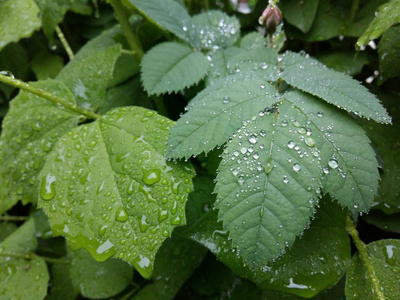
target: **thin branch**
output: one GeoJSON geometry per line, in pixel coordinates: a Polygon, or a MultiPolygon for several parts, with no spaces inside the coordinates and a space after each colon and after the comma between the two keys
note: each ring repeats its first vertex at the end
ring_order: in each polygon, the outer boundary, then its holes
{"type": "Polygon", "coordinates": [[[29,217],[25,216],[1,216],[0,219],[0,221],[25,221],[29,219],[29,217]]]}
{"type": "Polygon", "coordinates": [[[68,55],[68,56],[71,61],[74,57],[74,54],[71,48],[62,31],[58,25],[55,28],[57,35],[61,42],[68,55]]]}
{"type": "Polygon", "coordinates": [[[0,73],[0,82],[2,82],[21,89],[48,100],[57,105],[60,105],[64,107],[69,110],[85,116],[90,119],[99,119],[101,116],[91,111],[85,109],[76,105],[77,104],[72,104],[46,91],[28,84],[24,82],[9,76],[4,75],[0,73]]]}
{"type": "MultiPolygon", "coordinates": [[[[22,259],[31,260],[34,258],[34,253],[30,252],[25,254],[21,254],[8,252],[0,252],[0,256],[7,257],[18,258],[22,259]]],[[[52,263],[64,264],[68,264],[72,263],[68,260],[62,259],[56,259],[47,257],[39,256],[37,257],[40,257],[47,262],[52,263]]]]}

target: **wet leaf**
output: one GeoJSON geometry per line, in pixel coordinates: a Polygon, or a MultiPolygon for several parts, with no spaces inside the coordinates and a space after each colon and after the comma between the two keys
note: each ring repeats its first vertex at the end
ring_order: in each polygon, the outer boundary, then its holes
{"type": "Polygon", "coordinates": [[[73,286],[71,281],[70,272],[70,265],[62,264],[53,264],[51,267],[51,282],[49,294],[47,295],[46,299],[53,300],[63,299],[64,300],[74,300],[79,294],[79,289],[73,286]]]}
{"type": "Polygon", "coordinates": [[[400,213],[396,213],[394,214],[388,215],[381,211],[377,210],[373,210],[368,213],[368,214],[363,216],[363,220],[367,222],[369,224],[376,226],[381,229],[388,232],[392,232],[399,233],[400,235],[400,213]]]}
{"type": "Polygon", "coordinates": [[[188,158],[192,155],[196,155],[202,152],[208,152],[217,146],[224,144],[229,137],[241,126],[242,122],[275,103],[280,100],[275,97],[275,90],[272,85],[261,79],[238,78],[232,76],[223,78],[213,85],[211,85],[198,94],[190,103],[188,107],[189,111],[180,118],[172,130],[168,141],[167,152],[167,156],[173,158],[188,158]]]}
{"type": "Polygon", "coordinates": [[[264,269],[252,270],[243,263],[242,252],[233,248],[227,232],[223,231],[221,224],[217,222],[217,212],[211,211],[204,216],[201,220],[186,231],[187,236],[203,245],[216,255],[217,259],[229,266],[234,273],[255,282],[260,289],[273,290],[305,297],[310,297],[333,285],[342,277],[350,262],[350,243],[345,228],[345,221],[346,213],[336,204],[331,202],[328,197],[321,203],[321,207],[317,211],[316,218],[311,224],[310,228],[305,231],[303,237],[295,241],[292,247],[273,262],[266,263],[264,269]]]}
{"type": "MultiPolygon", "coordinates": [[[[79,115],[57,106],[51,102],[27,92],[21,91],[17,97],[12,100],[9,112],[3,122],[3,128],[0,140],[0,156],[2,162],[0,166],[0,213],[3,213],[14,205],[21,199],[24,205],[30,202],[35,203],[37,199],[37,191],[38,187],[37,176],[44,164],[46,158],[48,154],[52,149],[59,138],[73,128],[77,126],[79,115]]],[[[72,94],[62,83],[52,80],[30,83],[38,88],[41,88],[61,98],[70,103],[76,103],[72,94]]]]}
{"type": "MultiPolygon", "coordinates": [[[[400,64],[400,26],[394,26],[386,31],[382,36],[378,45],[379,63],[379,75],[378,79],[380,84],[393,77],[400,76],[400,72],[398,67],[400,64]]],[[[400,10],[400,4],[399,6],[399,12],[400,10]]]]}
{"type": "Polygon", "coordinates": [[[90,254],[81,248],[79,251],[69,251],[69,255],[71,258],[71,265],[69,271],[74,289],[79,291],[82,296],[93,299],[99,299],[112,297],[119,293],[128,286],[132,279],[133,273],[133,269],[126,262],[115,259],[110,259],[104,262],[99,262],[92,258],[90,254]]]}
{"type": "Polygon", "coordinates": [[[281,2],[280,5],[283,15],[287,22],[296,27],[305,33],[309,31],[313,22],[318,8],[319,0],[304,1],[294,0],[284,1],[281,2]]]}
{"type": "Polygon", "coordinates": [[[369,61],[366,52],[344,52],[332,51],[330,52],[321,54],[316,56],[317,59],[329,68],[331,68],[336,71],[344,73],[351,76],[355,75],[360,73],[364,65],[366,65],[369,61]]]}
{"type": "Polygon", "coordinates": [[[318,97],[338,107],[353,113],[362,117],[369,118],[381,123],[390,123],[391,119],[388,115],[385,109],[379,102],[379,100],[357,81],[346,75],[330,70],[317,61],[307,56],[295,53],[287,52],[282,57],[282,63],[283,71],[281,77],[288,83],[293,86],[318,97]]]}
{"type": "Polygon", "coordinates": [[[8,44],[12,42],[16,42],[23,38],[30,37],[33,33],[41,27],[41,22],[38,17],[39,9],[34,0],[14,0],[10,1],[0,1],[0,50],[8,44]]]}
{"type": "Polygon", "coordinates": [[[6,238],[17,229],[17,226],[13,223],[4,222],[0,223],[0,242],[4,240],[6,238]]]}
{"type": "Polygon", "coordinates": [[[357,41],[357,45],[360,47],[366,45],[370,40],[378,38],[387,30],[393,25],[400,22],[400,17],[399,13],[400,9],[400,0],[392,0],[380,6],[375,13],[375,17],[369,25],[365,32],[361,35],[357,41]]]}
{"type": "Polygon", "coordinates": [[[122,32],[118,26],[105,31],[97,37],[91,40],[85,45],[84,45],[71,61],[61,70],[56,79],[63,82],[73,93],[79,106],[95,111],[105,100],[105,93],[109,82],[113,75],[114,67],[118,58],[121,54],[121,45],[114,41],[114,37],[122,32]]]}
{"type": "Polygon", "coordinates": [[[32,65],[32,69],[36,76],[37,80],[42,80],[50,78],[55,78],[60,72],[64,65],[63,58],[60,56],[51,54],[47,51],[43,51],[36,54],[31,63],[32,65]]]}
{"type": "Polygon", "coordinates": [[[164,240],[170,236],[174,227],[185,224],[185,205],[187,196],[192,188],[191,178],[194,174],[189,164],[167,162],[164,156],[166,139],[173,122],[150,111],[139,107],[127,107],[112,110],[93,123],[78,127],[63,137],[49,156],[40,175],[41,180],[39,205],[49,217],[50,223],[55,236],[61,235],[65,236],[73,250],[84,248],[98,261],[104,261],[111,257],[120,258],[132,265],[147,279],[151,276],[156,252],[164,240]]]}
{"type": "Polygon", "coordinates": [[[261,34],[257,32],[253,32],[246,35],[241,39],[240,46],[242,49],[249,50],[259,48],[264,48],[266,43],[265,37],[261,34]]]}
{"type": "MultiPolygon", "coordinates": [[[[368,261],[378,281],[385,298],[386,299],[399,299],[400,297],[399,283],[400,279],[400,240],[387,239],[374,242],[367,245],[368,261]]],[[[376,293],[372,284],[370,275],[370,271],[367,271],[366,267],[360,258],[359,253],[356,253],[353,257],[351,265],[346,276],[346,296],[348,300],[363,299],[375,299],[376,293]]]]}
{"type": "MultiPolygon", "coordinates": [[[[0,256],[0,296],[4,299],[24,299],[41,300],[46,296],[49,277],[46,264],[44,260],[36,255],[32,254],[31,259],[27,260],[22,258],[17,258],[4,256],[0,256]]],[[[17,254],[25,254],[36,249],[37,241],[34,235],[34,222],[31,218],[21,226],[3,241],[0,244],[0,253],[3,252],[17,254]]]]}
{"type": "Polygon", "coordinates": [[[150,95],[157,94],[176,92],[197,83],[206,75],[209,65],[209,63],[202,53],[193,51],[190,47],[174,42],[166,42],[156,46],[146,53],[142,61],[142,79],[144,88],[150,95]]]}

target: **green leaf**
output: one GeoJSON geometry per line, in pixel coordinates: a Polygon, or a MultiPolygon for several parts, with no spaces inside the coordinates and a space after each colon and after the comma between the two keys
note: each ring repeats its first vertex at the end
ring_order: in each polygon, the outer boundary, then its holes
{"type": "Polygon", "coordinates": [[[14,223],[4,222],[5,223],[0,223],[0,242],[4,240],[6,238],[17,229],[17,227],[14,223]]]}
{"type": "Polygon", "coordinates": [[[400,22],[400,13],[399,15],[400,7],[400,0],[392,0],[380,6],[375,14],[375,17],[369,25],[365,32],[361,35],[357,41],[357,45],[360,47],[366,45],[370,40],[378,38],[387,30],[393,25],[400,22]]]}
{"type": "Polygon", "coordinates": [[[117,25],[93,39],[83,46],[75,56],[61,71],[55,79],[61,81],[72,91],[76,98],[77,104],[87,109],[96,110],[104,102],[106,88],[112,77],[115,64],[121,53],[121,45],[114,42],[114,37],[122,32],[117,25]]]}
{"type": "Polygon", "coordinates": [[[281,75],[282,79],[293,86],[318,97],[343,109],[363,117],[370,118],[381,123],[390,123],[391,119],[382,105],[381,105],[376,97],[357,81],[346,75],[330,70],[317,61],[307,56],[295,53],[287,52],[282,57],[281,63],[283,70],[281,75]]]}
{"type": "Polygon", "coordinates": [[[207,249],[190,240],[174,237],[173,238],[167,239],[161,247],[156,257],[153,278],[153,283],[149,283],[145,287],[141,289],[137,295],[132,298],[135,300],[172,300],[184,284],[191,276],[198,266],[207,252],[207,249]]]}
{"type": "Polygon", "coordinates": [[[389,232],[394,232],[400,234],[400,213],[397,213],[389,215],[381,211],[377,210],[372,210],[366,215],[364,215],[362,219],[368,223],[369,224],[376,226],[382,230],[389,232]]]}
{"type": "Polygon", "coordinates": [[[176,92],[197,83],[206,75],[209,65],[209,63],[202,53],[193,51],[190,47],[174,42],[167,42],[154,47],[144,55],[142,62],[142,79],[144,88],[150,95],[157,94],[176,92]]]}
{"type": "Polygon", "coordinates": [[[36,0],[39,6],[40,10],[40,16],[41,18],[43,31],[48,39],[53,42],[54,38],[54,34],[55,28],[58,24],[62,22],[64,17],[65,13],[71,9],[73,4],[74,0],[36,0]]]}
{"type": "Polygon", "coordinates": [[[248,279],[254,282],[262,289],[279,291],[305,297],[310,297],[331,286],[339,280],[346,270],[350,262],[350,242],[345,229],[345,222],[346,212],[327,198],[322,201],[321,206],[317,211],[316,218],[311,224],[310,228],[305,231],[301,239],[296,240],[292,247],[273,262],[268,262],[263,270],[252,270],[247,266],[243,264],[242,253],[232,248],[232,242],[228,239],[228,235],[217,222],[217,213],[213,211],[208,212],[199,222],[188,229],[186,235],[208,248],[216,255],[217,259],[227,265],[237,275],[248,279]]]}
{"type": "Polygon", "coordinates": [[[320,185],[319,178],[314,178],[320,171],[318,160],[312,154],[315,149],[302,142],[303,137],[289,125],[287,119],[297,120],[302,128],[306,122],[300,111],[290,109],[290,104],[283,103],[275,112],[246,121],[229,142],[224,152],[215,190],[218,194],[215,205],[219,210],[219,220],[223,222],[224,229],[230,231],[229,235],[234,246],[238,248],[245,262],[253,269],[259,269],[264,267],[265,263],[275,258],[287,247],[292,245],[295,239],[308,225],[310,219],[313,215],[318,196],[317,189],[320,185]],[[295,145],[301,145],[302,149],[308,155],[295,151],[295,145]]]}
{"type": "Polygon", "coordinates": [[[70,270],[70,265],[62,264],[53,264],[51,267],[51,282],[49,294],[47,295],[46,299],[51,300],[57,300],[61,299],[66,300],[75,300],[79,294],[79,288],[73,286],[71,281],[70,270]]]}
{"type": "Polygon", "coordinates": [[[41,25],[40,19],[38,17],[39,9],[34,0],[13,0],[11,1],[0,1],[0,50],[9,43],[18,41],[23,38],[30,37],[33,33],[35,31],[39,29],[41,25]]]}
{"type": "Polygon", "coordinates": [[[188,32],[192,36],[192,40],[199,39],[200,47],[207,50],[216,50],[222,48],[227,48],[233,45],[239,37],[240,33],[240,25],[238,19],[235,17],[230,17],[226,14],[220,11],[207,11],[193,17],[192,21],[193,25],[188,32]]]}
{"type": "MultiPolygon", "coordinates": [[[[381,39],[378,45],[379,63],[379,74],[378,80],[379,84],[380,84],[393,77],[400,76],[400,71],[398,67],[400,63],[400,26],[396,26],[389,29],[383,34],[381,39]]],[[[400,5],[399,10],[400,12],[400,5]]]]}
{"type": "Polygon", "coordinates": [[[388,239],[374,242],[367,245],[368,260],[368,264],[370,264],[370,268],[367,272],[366,265],[362,262],[358,252],[353,256],[352,263],[346,275],[346,296],[348,300],[363,299],[375,299],[376,295],[370,279],[370,272],[373,271],[375,276],[378,280],[379,284],[384,295],[385,299],[399,299],[400,297],[399,283],[400,279],[400,240],[388,239]]]}
{"type": "MultiPolygon", "coordinates": [[[[304,142],[311,145],[315,142],[317,153],[312,150],[313,155],[317,156],[323,171],[323,184],[322,188],[324,193],[328,193],[344,207],[348,207],[352,212],[367,212],[371,207],[377,192],[379,176],[378,169],[378,163],[373,150],[370,145],[370,141],[361,127],[346,113],[337,109],[310,95],[297,91],[293,91],[284,95],[285,99],[291,102],[307,118],[306,125],[307,130],[316,134],[309,135],[312,138],[307,140],[305,135],[304,142]]],[[[296,127],[296,123],[292,124],[296,127]]]]}
{"type": "MultiPolygon", "coordinates": [[[[60,137],[72,129],[77,126],[79,115],[76,114],[57,106],[49,101],[22,90],[17,97],[12,100],[9,112],[3,122],[3,130],[0,139],[0,157],[2,162],[0,166],[0,214],[4,212],[10,208],[20,200],[25,204],[30,202],[35,203],[37,198],[37,176],[43,166],[46,157],[60,137]]],[[[70,103],[75,103],[72,93],[62,84],[53,80],[48,80],[30,84],[38,88],[41,88],[61,98],[70,103]]]]}
{"type": "Polygon", "coordinates": [[[240,44],[240,48],[247,50],[249,50],[259,48],[264,48],[266,43],[265,37],[261,34],[257,32],[253,32],[244,36],[241,40],[240,44]]]}
{"type": "Polygon", "coordinates": [[[363,66],[367,64],[369,60],[365,52],[353,52],[347,51],[349,52],[330,51],[330,52],[317,55],[315,58],[317,59],[329,68],[330,68],[336,71],[344,73],[351,76],[361,73],[363,66]]]}
{"type": "MultiPolygon", "coordinates": [[[[0,294],[3,299],[44,299],[47,293],[47,288],[49,277],[46,264],[44,260],[36,255],[32,254],[30,260],[19,258],[8,257],[0,254],[0,294]]],[[[0,245],[0,252],[16,254],[25,254],[35,249],[37,245],[37,241],[34,235],[34,223],[33,219],[29,219],[20,227],[4,240],[0,245]]]]}
{"type": "Polygon", "coordinates": [[[189,164],[167,162],[164,156],[166,139],[173,122],[146,109],[135,107],[127,107],[113,110],[104,115],[97,121],[77,128],[61,138],[56,147],[50,154],[40,175],[41,183],[39,204],[48,216],[54,235],[65,235],[73,251],[84,247],[97,261],[104,261],[111,257],[120,258],[132,265],[146,278],[151,277],[155,255],[162,242],[170,235],[174,227],[185,224],[185,204],[187,196],[192,188],[191,179],[193,172],[189,164]]]}
{"type": "Polygon", "coordinates": [[[195,41],[192,42],[188,32],[192,27],[192,19],[183,6],[172,0],[148,0],[144,1],[140,0],[124,0],[125,4],[136,9],[147,19],[158,27],[168,31],[180,38],[188,42],[195,46],[195,41]]]}
{"type": "Polygon", "coordinates": [[[189,111],[181,117],[173,128],[168,140],[167,152],[167,156],[173,158],[188,158],[192,155],[196,155],[202,152],[208,152],[217,146],[224,144],[233,133],[241,126],[242,122],[268,107],[269,107],[279,100],[275,96],[275,88],[262,79],[256,79],[234,76],[229,76],[206,88],[195,97],[190,103],[188,107],[189,111]]]}
{"type": "Polygon", "coordinates": [[[124,290],[132,280],[133,270],[128,264],[120,260],[114,259],[110,259],[104,262],[97,262],[89,253],[82,249],[75,251],[69,251],[69,255],[71,258],[70,274],[73,286],[78,290],[82,296],[93,299],[99,299],[112,297],[124,290]]]}
{"type": "Polygon", "coordinates": [[[319,0],[304,1],[292,0],[287,0],[280,3],[281,10],[284,17],[288,23],[296,27],[305,33],[309,31],[313,22],[318,8],[319,0]]]}
{"type": "Polygon", "coordinates": [[[42,80],[50,78],[55,78],[59,73],[64,66],[63,58],[60,56],[51,54],[47,51],[43,51],[36,54],[31,63],[32,70],[35,74],[38,80],[42,80]]]}

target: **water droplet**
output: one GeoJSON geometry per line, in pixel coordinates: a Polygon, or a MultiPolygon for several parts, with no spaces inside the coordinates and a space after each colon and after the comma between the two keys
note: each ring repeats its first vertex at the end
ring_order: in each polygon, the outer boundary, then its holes
{"type": "Polygon", "coordinates": [[[288,147],[289,149],[293,149],[295,147],[296,143],[293,141],[289,141],[288,143],[288,147]]]}
{"type": "Polygon", "coordinates": [[[150,224],[147,223],[147,219],[145,215],[142,215],[142,216],[139,222],[139,226],[140,230],[142,233],[146,232],[150,225],[150,224]]]}
{"type": "Polygon", "coordinates": [[[143,179],[142,177],[143,182],[147,185],[152,185],[160,181],[160,176],[161,170],[159,169],[152,169],[150,170],[143,170],[143,179]]]}
{"type": "Polygon", "coordinates": [[[168,211],[166,210],[159,209],[158,214],[159,219],[158,217],[159,222],[161,222],[165,220],[166,218],[167,220],[168,215],[168,211]]]}
{"type": "Polygon", "coordinates": [[[100,225],[98,229],[98,234],[102,237],[104,236],[107,230],[108,226],[106,225],[100,225]]]}
{"type": "Polygon", "coordinates": [[[120,208],[116,211],[115,218],[116,220],[122,222],[126,222],[128,219],[128,214],[124,208],[120,208]]]}
{"type": "Polygon", "coordinates": [[[323,117],[323,112],[318,112],[317,115],[319,117],[323,117]]]}
{"type": "Polygon", "coordinates": [[[294,164],[293,165],[293,170],[297,172],[301,170],[301,168],[300,164],[296,163],[294,164]]]}
{"type": "Polygon", "coordinates": [[[42,199],[46,200],[50,200],[54,198],[56,193],[55,189],[55,185],[56,177],[50,174],[47,174],[47,176],[42,178],[41,180],[40,187],[40,195],[42,199]]]}
{"type": "Polygon", "coordinates": [[[250,135],[249,138],[249,142],[253,144],[255,144],[258,140],[257,136],[253,135],[250,135]]]}
{"type": "Polygon", "coordinates": [[[265,172],[268,176],[269,175],[273,168],[272,159],[272,158],[271,156],[268,160],[268,161],[265,166],[265,172]]]}
{"type": "Polygon", "coordinates": [[[11,78],[14,79],[15,79],[14,75],[9,71],[0,71],[0,74],[11,78]]]}
{"type": "Polygon", "coordinates": [[[244,182],[245,181],[243,177],[241,176],[239,176],[238,181],[239,185],[242,185],[244,182]]]}
{"type": "Polygon", "coordinates": [[[304,141],[306,144],[307,145],[310,147],[314,147],[315,145],[315,140],[312,138],[308,136],[304,138],[304,141]]]}
{"type": "Polygon", "coordinates": [[[335,159],[331,159],[331,161],[330,159],[328,163],[329,167],[331,167],[332,169],[336,169],[338,167],[338,163],[335,159]]]}
{"type": "Polygon", "coordinates": [[[230,98],[227,96],[225,96],[222,101],[224,103],[222,104],[226,104],[230,103],[230,98]]]}
{"type": "Polygon", "coordinates": [[[283,179],[283,181],[286,185],[289,181],[290,180],[286,177],[288,176],[284,176],[283,179]]]}

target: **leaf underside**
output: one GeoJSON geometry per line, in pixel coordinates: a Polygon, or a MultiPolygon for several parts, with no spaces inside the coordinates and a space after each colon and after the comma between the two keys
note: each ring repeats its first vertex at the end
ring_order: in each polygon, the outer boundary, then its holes
{"type": "Polygon", "coordinates": [[[84,248],[99,262],[111,257],[120,258],[132,265],[146,278],[150,278],[156,252],[162,243],[171,233],[174,227],[185,224],[185,204],[187,196],[192,188],[191,178],[194,173],[188,164],[167,162],[164,157],[165,143],[172,121],[143,108],[128,107],[114,110],[102,116],[100,120],[79,127],[64,136],[50,154],[40,175],[41,180],[39,206],[43,208],[49,219],[54,235],[62,235],[66,237],[72,249],[84,248]]]}

